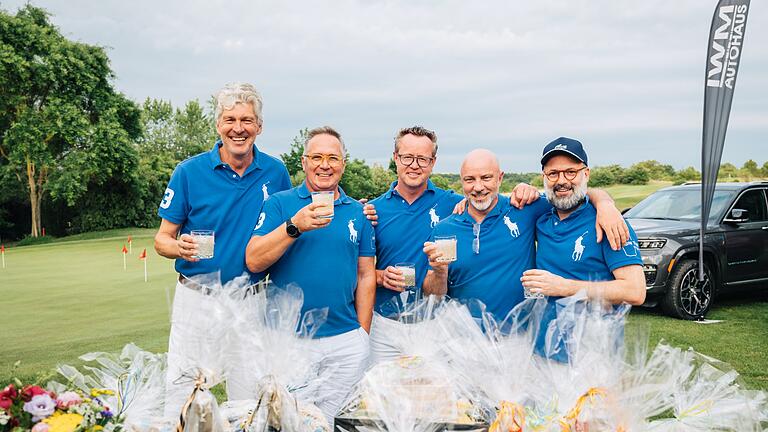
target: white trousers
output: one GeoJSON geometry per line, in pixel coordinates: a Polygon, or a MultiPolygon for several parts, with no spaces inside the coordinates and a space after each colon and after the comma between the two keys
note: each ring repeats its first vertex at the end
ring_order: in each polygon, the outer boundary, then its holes
{"type": "Polygon", "coordinates": [[[224,360],[231,357],[225,340],[221,337],[223,333],[222,329],[230,324],[221,321],[220,314],[216,313],[215,304],[207,294],[191,289],[178,282],[175,291],[168,348],[164,418],[178,418],[182,407],[194,387],[194,382],[182,375],[192,367],[197,367],[227,373],[227,395],[230,400],[248,399],[253,397],[253,389],[235,384],[247,382],[248,371],[244,367],[238,370],[236,366],[243,363],[224,360]]]}
{"type": "Polygon", "coordinates": [[[399,342],[404,336],[407,324],[403,324],[398,321],[386,318],[374,312],[371,328],[370,341],[370,365],[372,366],[385,361],[396,360],[399,356],[403,355],[401,342],[399,342]]]}
{"type": "Polygon", "coordinates": [[[365,330],[359,328],[339,335],[322,338],[313,339],[309,349],[313,362],[317,364],[320,379],[307,388],[297,391],[297,398],[314,402],[332,426],[334,418],[362,376],[368,363],[369,353],[369,336],[365,330]]]}

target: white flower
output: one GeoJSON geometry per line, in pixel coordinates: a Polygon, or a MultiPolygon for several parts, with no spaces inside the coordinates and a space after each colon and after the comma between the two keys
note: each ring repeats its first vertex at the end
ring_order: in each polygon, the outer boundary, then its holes
{"type": "Polygon", "coordinates": [[[30,401],[25,403],[22,409],[32,415],[32,421],[37,422],[50,416],[55,411],[56,403],[47,393],[34,396],[30,401]]]}
{"type": "Polygon", "coordinates": [[[5,410],[0,409],[0,425],[7,425],[10,419],[11,418],[9,414],[4,411],[5,410]]]}

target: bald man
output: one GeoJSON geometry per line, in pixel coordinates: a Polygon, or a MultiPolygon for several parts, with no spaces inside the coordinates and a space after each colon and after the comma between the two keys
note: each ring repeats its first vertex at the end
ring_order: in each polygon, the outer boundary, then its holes
{"type": "MultiPolygon", "coordinates": [[[[499,191],[504,175],[500,168],[496,155],[486,149],[476,149],[467,154],[461,166],[460,172],[463,191],[468,204],[462,213],[452,215],[436,225],[429,242],[425,242],[423,250],[429,261],[429,268],[423,284],[423,293],[428,294],[447,294],[453,298],[466,300],[477,299],[485,303],[486,311],[493,314],[496,319],[503,320],[512,308],[524,299],[521,277],[524,271],[535,267],[535,236],[537,218],[551,211],[552,205],[545,199],[539,199],[520,209],[510,205],[509,200],[499,198],[499,191]],[[443,256],[434,244],[434,237],[455,236],[457,240],[457,260],[452,262],[437,261],[443,256]]],[[[624,225],[619,212],[608,194],[602,191],[590,189],[587,193],[603,216],[604,222],[598,216],[598,224],[607,232],[614,230],[623,232],[624,225]]]]}

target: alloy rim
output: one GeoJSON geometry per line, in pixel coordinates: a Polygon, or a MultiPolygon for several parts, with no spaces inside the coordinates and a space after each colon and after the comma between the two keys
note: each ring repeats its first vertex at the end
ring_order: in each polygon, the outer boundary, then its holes
{"type": "Polygon", "coordinates": [[[710,303],[712,295],[712,286],[709,271],[705,267],[704,278],[703,282],[698,280],[698,268],[693,268],[687,272],[682,279],[680,289],[680,297],[682,309],[689,315],[696,317],[702,316],[704,312],[708,307],[710,303]]]}

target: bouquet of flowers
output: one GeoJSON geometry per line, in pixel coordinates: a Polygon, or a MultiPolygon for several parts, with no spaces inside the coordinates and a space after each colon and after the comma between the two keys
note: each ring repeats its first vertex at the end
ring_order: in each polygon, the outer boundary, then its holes
{"type": "MultiPolygon", "coordinates": [[[[104,397],[114,395],[111,390],[93,389],[87,394],[81,391],[66,390],[58,392],[35,385],[22,385],[18,380],[15,384],[9,384],[0,393],[0,431],[69,432],[73,431],[92,432],[114,432],[122,430],[121,418],[111,410],[104,397]]],[[[48,387],[55,387],[52,382],[48,387]]]]}

